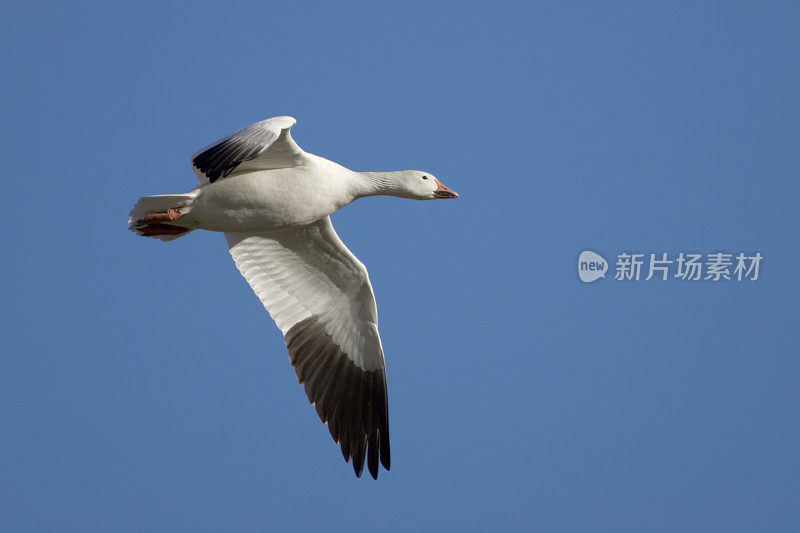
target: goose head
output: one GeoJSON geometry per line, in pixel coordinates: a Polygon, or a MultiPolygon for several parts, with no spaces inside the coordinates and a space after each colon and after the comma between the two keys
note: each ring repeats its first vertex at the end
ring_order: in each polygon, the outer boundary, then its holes
{"type": "Polygon", "coordinates": [[[422,171],[411,170],[399,172],[395,176],[398,195],[408,198],[420,200],[427,200],[453,198],[458,198],[459,194],[448,188],[438,180],[431,173],[422,171]]]}

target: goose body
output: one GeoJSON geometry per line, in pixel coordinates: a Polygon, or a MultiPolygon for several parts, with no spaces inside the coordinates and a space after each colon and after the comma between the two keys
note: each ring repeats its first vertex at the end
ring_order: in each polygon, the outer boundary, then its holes
{"type": "Polygon", "coordinates": [[[326,159],[308,154],[299,166],[289,168],[258,170],[235,175],[199,187],[191,215],[199,227],[215,231],[266,231],[289,226],[309,224],[327,216],[354,200],[356,185],[363,179],[360,175],[326,159]]]}
{"type": "Polygon", "coordinates": [[[290,131],[296,120],[290,117],[275,117],[244,128],[192,155],[191,165],[201,184],[186,194],[141,197],[130,213],[129,227],[140,235],[171,241],[197,229],[223,232],[236,265],[284,335],[289,354],[301,385],[348,462],[352,461],[356,475],[360,477],[365,461],[372,476],[377,479],[379,463],[390,469],[388,413],[384,356],[378,331],[377,308],[366,268],[346,247],[333,228],[329,215],[356,199],[367,196],[388,195],[414,199],[457,198],[457,194],[440,183],[429,173],[418,171],[380,172],[355,172],[326,159],[303,151],[292,139],[290,131]]]}

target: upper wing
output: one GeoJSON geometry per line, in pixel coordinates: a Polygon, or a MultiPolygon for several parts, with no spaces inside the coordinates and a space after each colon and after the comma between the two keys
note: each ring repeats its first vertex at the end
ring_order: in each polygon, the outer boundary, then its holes
{"type": "Polygon", "coordinates": [[[330,218],[326,217],[310,225],[273,232],[253,234],[226,233],[231,254],[237,266],[284,334],[291,361],[311,403],[315,406],[320,419],[328,425],[332,437],[340,445],[346,462],[352,459],[356,475],[361,476],[366,453],[369,472],[377,479],[379,460],[388,471],[390,464],[388,410],[384,358],[377,327],[377,310],[366,268],[346,247],[333,229],[330,218]]]}
{"type": "Polygon", "coordinates": [[[292,139],[290,129],[297,122],[293,117],[284,116],[272,118],[252,124],[214,143],[192,156],[191,161],[192,167],[201,182],[206,180],[211,183],[234,172],[290,167],[300,165],[305,153],[292,139]]]}

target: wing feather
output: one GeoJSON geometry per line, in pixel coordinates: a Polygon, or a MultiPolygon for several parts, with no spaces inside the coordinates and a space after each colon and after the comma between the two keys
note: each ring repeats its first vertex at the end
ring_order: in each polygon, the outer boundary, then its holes
{"type": "Polygon", "coordinates": [[[191,161],[192,167],[200,180],[212,183],[233,173],[263,169],[292,167],[301,164],[305,153],[292,139],[290,129],[297,122],[291,117],[274,117],[248,126],[208,146],[192,156],[191,161]]]}
{"type": "Polygon", "coordinates": [[[366,268],[343,244],[327,218],[307,226],[268,233],[248,234],[226,233],[231,254],[240,270],[284,334],[289,356],[299,381],[322,422],[327,423],[331,436],[340,446],[345,460],[352,463],[357,476],[361,475],[365,462],[372,477],[377,479],[379,462],[388,470],[390,462],[387,395],[384,357],[377,326],[377,310],[366,268]]]}

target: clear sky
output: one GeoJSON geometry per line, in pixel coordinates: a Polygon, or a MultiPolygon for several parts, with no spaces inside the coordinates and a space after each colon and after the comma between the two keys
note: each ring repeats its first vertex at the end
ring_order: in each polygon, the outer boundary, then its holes
{"type": "Polygon", "coordinates": [[[11,2],[4,4],[2,42],[3,260],[2,354],[0,362],[0,531],[442,531],[797,531],[800,526],[799,243],[796,208],[800,194],[800,10],[796,2],[485,2],[252,2],[11,2]],[[293,136],[304,149],[358,170],[424,169],[461,194],[457,201],[417,202],[392,198],[362,199],[333,216],[340,236],[369,269],[377,298],[388,371],[393,470],[357,480],[298,386],[279,332],[232,263],[222,235],[200,232],[168,244],[136,237],[126,229],[127,211],[141,195],[184,192],[196,185],[187,157],[207,143],[256,120],[287,114],[298,118],[293,136]],[[621,253],[760,253],[763,257],[758,281],[614,280],[614,262],[621,253]],[[595,250],[612,264],[606,278],[587,285],[578,279],[577,258],[583,250],[595,250]]]}

